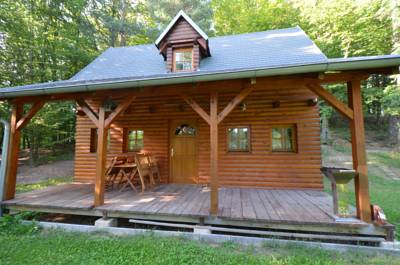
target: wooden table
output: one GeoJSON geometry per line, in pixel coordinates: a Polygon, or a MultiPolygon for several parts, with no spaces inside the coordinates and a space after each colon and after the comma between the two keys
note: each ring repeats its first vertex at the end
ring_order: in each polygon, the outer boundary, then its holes
{"type": "Polygon", "coordinates": [[[137,168],[136,164],[132,163],[123,163],[125,164],[114,165],[113,168],[117,169],[122,176],[121,177],[121,182],[124,177],[125,177],[127,181],[121,188],[120,191],[121,191],[127,187],[129,185],[134,191],[138,191],[137,190],[133,183],[135,175],[137,174],[137,168]]]}

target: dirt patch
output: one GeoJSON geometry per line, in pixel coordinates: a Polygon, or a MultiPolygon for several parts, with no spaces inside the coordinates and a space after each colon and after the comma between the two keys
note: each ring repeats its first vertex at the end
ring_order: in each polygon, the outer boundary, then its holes
{"type": "Polygon", "coordinates": [[[63,161],[58,161],[43,165],[35,167],[31,167],[26,165],[22,165],[18,167],[17,182],[19,183],[26,184],[35,183],[43,181],[50,179],[70,177],[73,176],[74,162],[73,160],[67,160],[63,161]]]}

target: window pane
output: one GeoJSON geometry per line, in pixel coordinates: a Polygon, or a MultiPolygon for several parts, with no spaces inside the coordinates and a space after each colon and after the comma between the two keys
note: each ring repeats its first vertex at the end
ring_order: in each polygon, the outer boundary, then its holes
{"type": "Polygon", "coordinates": [[[245,127],[246,128],[228,128],[228,150],[231,151],[249,151],[250,147],[249,138],[249,128],[245,127]]]}
{"type": "Polygon", "coordinates": [[[291,152],[295,151],[295,147],[293,145],[295,138],[294,140],[295,135],[294,126],[289,125],[286,127],[280,127],[272,128],[272,150],[275,151],[291,152]]]}
{"type": "Polygon", "coordinates": [[[183,51],[181,52],[175,52],[175,70],[178,71],[191,70],[192,68],[192,51],[183,51]]]}
{"type": "Polygon", "coordinates": [[[189,126],[191,125],[185,124],[183,124],[177,127],[176,127],[175,131],[175,135],[189,135],[193,136],[196,135],[196,128],[189,126]]]}
{"type": "Polygon", "coordinates": [[[141,130],[130,130],[128,131],[127,144],[127,151],[137,151],[142,149],[144,145],[144,132],[141,130]]]}

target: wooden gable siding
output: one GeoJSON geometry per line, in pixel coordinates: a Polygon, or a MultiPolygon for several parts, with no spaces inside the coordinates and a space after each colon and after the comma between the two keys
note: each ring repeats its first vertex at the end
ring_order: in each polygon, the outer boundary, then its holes
{"type": "MultiPolygon", "coordinates": [[[[317,106],[308,106],[307,99],[316,97],[306,89],[294,88],[277,88],[266,90],[258,89],[245,99],[247,109],[243,111],[238,107],[220,124],[219,133],[219,175],[220,185],[274,188],[301,188],[322,189],[322,178],[319,170],[321,162],[319,115],[317,106]],[[297,124],[297,141],[298,149],[297,153],[277,153],[271,152],[271,129],[273,124],[297,124]],[[241,125],[251,126],[251,153],[227,153],[226,129],[229,126],[238,126],[241,125]],[[273,102],[280,100],[280,107],[274,109],[273,102]]],[[[153,153],[159,161],[162,178],[162,182],[168,182],[169,168],[169,120],[182,119],[198,119],[198,157],[199,183],[208,183],[210,166],[209,133],[209,127],[179,96],[165,96],[161,97],[138,97],[125,113],[117,119],[110,129],[111,137],[108,152],[108,159],[122,152],[123,127],[144,130],[144,150],[153,153]]],[[[92,182],[95,176],[95,167],[96,153],[89,153],[90,145],[90,129],[94,125],[84,116],[77,116],[75,181],[92,182]]],[[[209,95],[198,95],[193,97],[205,110],[209,111],[209,95]]],[[[233,94],[219,94],[219,112],[234,96],[233,94]]]]}
{"type": "Polygon", "coordinates": [[[200,34],[184,19],[181,18],[176,24],[170,31],[165,38],[165,40],[171,42],[184,40],[201,38],[200,34]]]}

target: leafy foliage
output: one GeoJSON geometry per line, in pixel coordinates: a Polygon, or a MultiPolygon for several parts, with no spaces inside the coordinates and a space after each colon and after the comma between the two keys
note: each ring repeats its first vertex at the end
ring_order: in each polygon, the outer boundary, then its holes
{"type": "Polygon", "coordinates": [[[6,215],[2,217],[0,217],[0,236],[9,235],[13,235],[17,236],[24,235],[30,235],[34,234],[39,231],[39,229],[38,225],[34,222],[33,222],[29,224],[22,224],[23,219],[24,220],[33,218],[36,214],[29,212],[25,212],[15,215],[6,215]]]}

